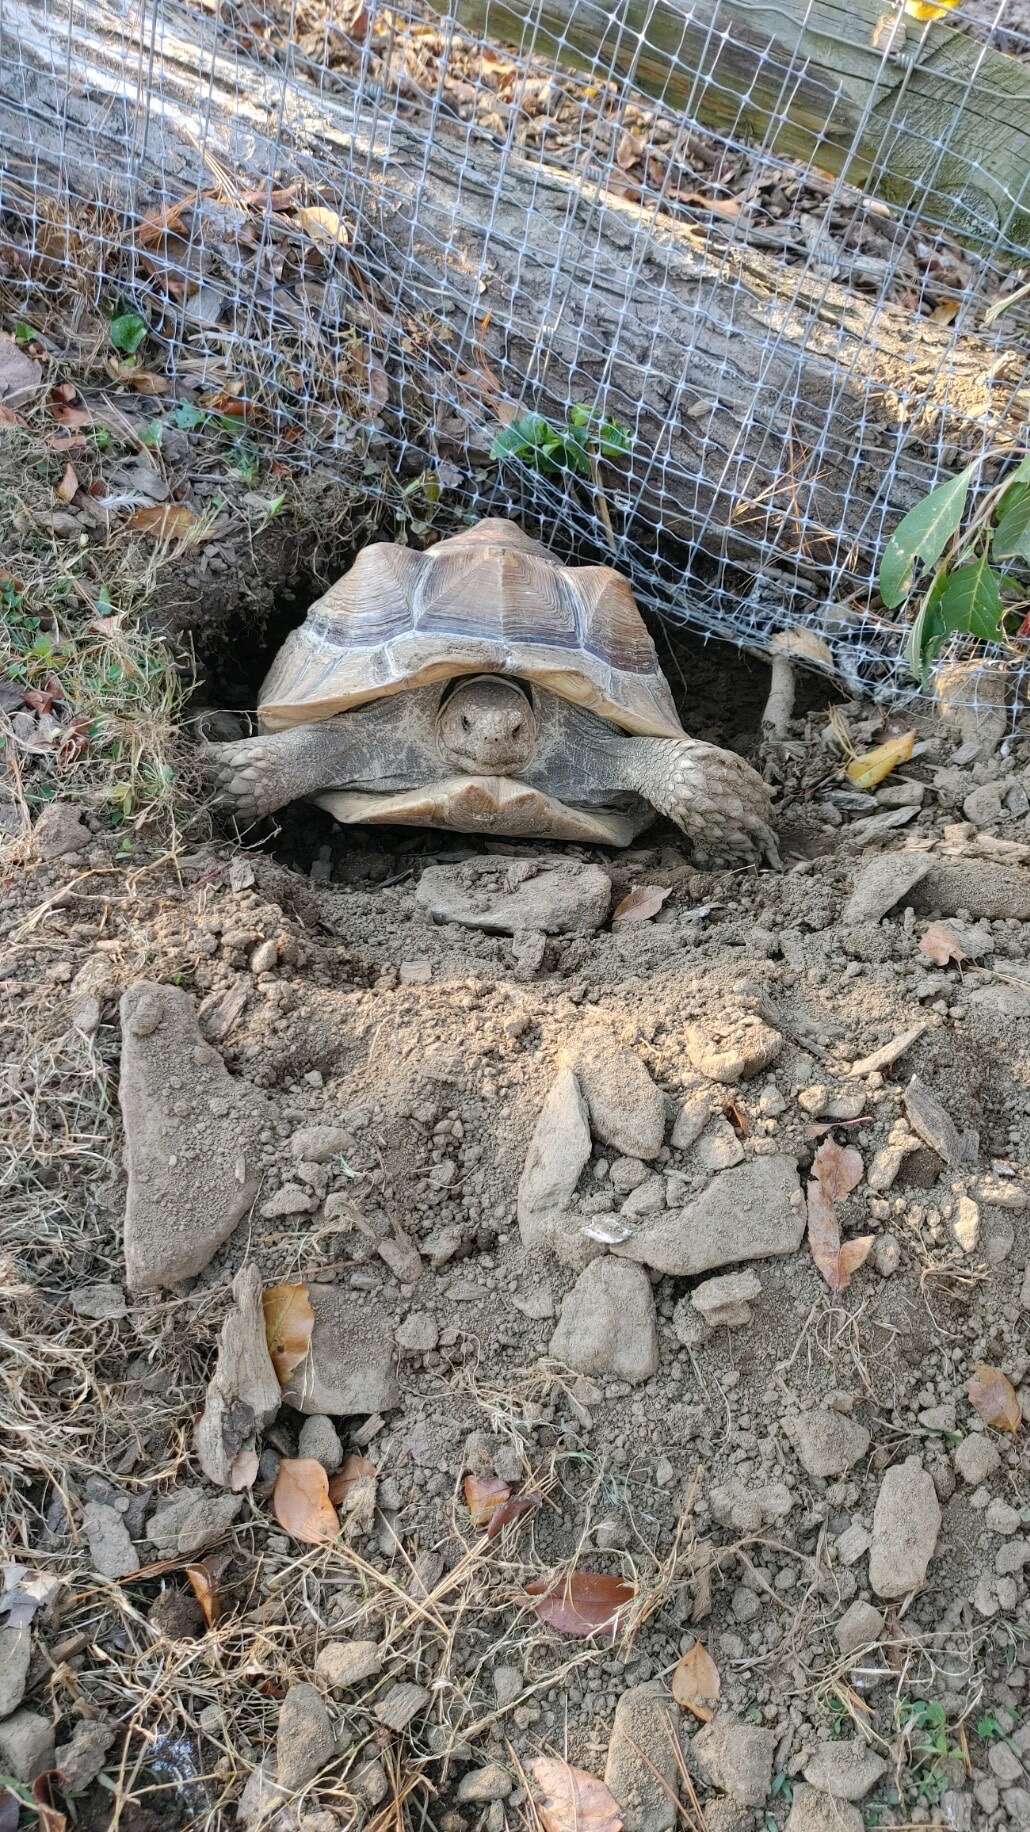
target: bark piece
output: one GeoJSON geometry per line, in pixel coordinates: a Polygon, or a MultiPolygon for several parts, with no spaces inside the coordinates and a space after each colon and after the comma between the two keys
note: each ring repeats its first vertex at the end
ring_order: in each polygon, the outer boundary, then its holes
{"type": "Polygon", "coordinates": [[[223,1324],[216,1368],[208,1387],[205,1408],[196,1430],[196,1449],[201,1468],[209,1480],[224,1488],[238,1489],[250,1486],[257,1474],[259,1434],[269,1425],[280,1407],[281,1393],[267,1345],[261,1281],[255,1265],[242,1267],[233,1284],[234,1306],[223,1324]]]}

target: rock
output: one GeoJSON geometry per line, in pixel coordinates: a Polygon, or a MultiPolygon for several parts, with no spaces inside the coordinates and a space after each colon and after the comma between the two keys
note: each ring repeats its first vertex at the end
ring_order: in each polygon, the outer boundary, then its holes
{"type": "Polygon", "coordinates": [[[954,1452],[954,1462],[959,1474],[968,1485],[975,1488],[987,1481],[999,1468],[1001,1460],[999,1449],[984,1433],[971,1433],[963,1439],[954,1452]]]}
{"type": "Polygon", "coordinates": [[[704,1131],[712,1115],[715,1096],[711,1088],[699,1083],[694,1092],[687,1096],[680,1107],[674,1123],[670,1141],[674,1150],[683,1151],[690,1149],[704,1131]]]}
{"type": "Polygon", "coordinates": [[[324,1415],[313,1414],[306,1418],[298,1438],[298,1457],[314,1459],[330,1476],[338,1470],[343,1459],[343,1450],[340,1439],[330,1418],[324,1415]]]}
{"type": "Polygon", "coordinates": [[[274,937],[263,941],[254,948],[249,960],[249,970],[255,977],[272,971],[278,963],[278,943],[274,937]]]}
{"type": "Polygon", "coordinates": [[[978,1204],[970,1196],[960,1196],[957,1200],[951,1224],[953,1236],[963,1252],[972,1253],[977,1245],[980,1229],[980,1213],[978,1204]]]}
{"type": "Polygon", "coordinates": [[[1030,871],[980,857],[954,858],[930,856],[930,868],[911,901],[920,913],[952,916],[962,912],[980,920],[1030,920],[1030,871]]]}
{"type": "Polygon", "coordinates": [[[99,1283],[74,1289],[69,1296],[69,1303],[75,1314],[99,1321],[118,1321],[129,1313],[122,1287],[112,1283],[99,1283]]]}
{"type": "Polygon", "coordinates": [[[81,810],[72,804],[64,801],[56,801],[49,804],[42,812],[33,829],[34,846],[39,857],[49,859],[74,855],[92,842],[92,836],[84,823],[81,810]]]}
{"type": "Polygon", "coordinates": [[[121,999],[122,1038],[120,1092],[129,1182],[125,1221],[125,1253],[129,1290],[138,1293],[177,1283],[202,1271],[251,1206],[258,1189],[257,1151],[266,1105],[253,1089],[229,1075],[219,1055],[200,1035],[193,998],[177,987],[137,981],[121,999]]]}
{"type": "Polygon", "coordinates": [[[338,1287],[309,1284],[309,1297],[315,1317],[309,1353],[282,1386],[282,1399],[306,1415],[326,1414],[332,1417],[385,1412],[399,1405],[400,1397],[393,1365],[391,1341],[374,1309],[361,1304],[352,1294],[338,1287]]]}
{"type": "Polygon", "coordinates": [[[728,1794],[741,1805],[758,1807],[764,1802],[771,1786],[773,1757],[778,1738],[775,1731],[745,1723],[728,1714],[719,1714],[693,1738],[693,1750],[705,1779],[728,1794]]]}
{"type": "Polygon", "coordinates": [[[278,1784],[291,1790],[303,1787],[331,1760],[335,1752],[336,1741],[326,1707],[317,1689],[307,1682],[299,1682],[290,1686],[279,1708],[276,1738],[276,1771],[278,1784]]]}
{"type": "Polygon", "coordinates": [[[429,1312],[412,1311],[404,1320],[395,1332],[395,1344],[403,1354],[414,1355],[430,1353],[437,1348],[439,1340],[439,1327],[436,1320],[429,1312]]]}
{"type": "Polygon", "coordinates": [[[915,1456],[885,1472],[875,1506],[869,1562],[869,1581],[875,1595],[893,1600],[921,1587],[936,1544],[941,1522],[941,1511],[932,1478],[915,1456]]]}
{"type": "Polygon", "coordinates": [[[30,1630],[27,1624],[0,1628],[0,1719],[9,1717],[20,1705],[25,1693],[31,1650],[30,1630]]]}
{"type": "Polygon", "coordinates": [[[849,1569],[867,1554],[872,1536],[859,1520],[853,1520],[850,1524],[834,1541],[834,1547],[838,1561],[849,1569]]]}
{"type": "Polygon", "coordinates": [[[843,1804],[832,1796],[804,1783],[795,1783],[791,1809],[783,1832],[865,1832],[864,1822],[858,1809],[850,1804],[843,1804]]]}
{"type": "Polygon", "coordinates": [[[917,1075],[912,1077],[903,1094],[903,1100],[909,1123],[921,1139],[952,1168],[959,1167],[964,1155],[962,1139],[955,1124],[931,1089],[917,1075]]]}
{"type": "Polygon", "coordinates": [[[421,1713],[430,1701],[430,1693],[424,1688],[412,1682],[398,1682],[376,1704],[375,1715],[380,1724],[391,1731],[401,1731],[421,1713]]]}
{"type": "Polygon", "coordinates": [[[98,1501],[86,1502],[83,1512],[83,1526],[87,1536],[93,1569],[105,1578],[116,1579],[130,1574],[140,1569],[140,1562],[122,1515],[112,1506],[98,1501]]]}
{"type": "Polygon", "coordinates": [[[235,1520],[243,1504],[243,1497],[238,1494],[213,1495],[199,1487],[183,1487],[161,1502],[148,1523],[146,1537],[161,1557],[178,1557],[198,1552],[222,1537],[235,1520]]]}
{"type": "Polygon", "coordinates": [[[252,1770],[237,1804],[236,1813],[238,1823],[246,1827],[261,1827],[266,1832],[277,1832],[280,1822],[272,1817],[287,1798],[287,1791],[276,1783],[262,1763],[252,1770]]]}
{"type": "Polygon", "coordinates": [[[290,1141],[291,1154],[298,1160],[319,1164],[324,1164],[354,1148],[353,1137],[341,1127],[329,1125],[314,1125],[301,1128],[294,1132],[290,1141]]]}
{"type": "Polygon", "coordinates": [[[688,1277],[721,1266],[793,1253],[799,1247],[806,1227],[795,1158],[781,1153],[754,1158],[715,1176],[704,1191],[682,1210],[670,1212],[639,1229],[633,1238],[612,1249],[620,1257],[634,1260],[665,1273],[688,1277]]]}
{"type": "Polygon", "coordinates": [[[578,1056],[575,1066],[587,1105],[594,1135],[622,1155],[645,1160],[652,1160],[662,1148],[666,1121],[665,1098],[637,1056],[613,1044],[605,1048],[593,1047],[578,1056]]]}
{"type": "Polygon", "coordinates": [[[492,1762],[480,1768],[471,1770],[462,1777],[456,1792],[457,1803],[486,1803],[507,1799],[514,1787],[513,1777],[503,1765],[497,1762],[492,1762]]]}
{"type": "Polygon", "coordinates": [[[872,1605],[857,1598],[849,1607],[836,1625],[835,1636],[842,1655],[848,1657],[878,1642],[884,1626],[884,1615],[872,1605]]]}
{"type": "Polygon", "coordinates": [[[415,895],[415,902],[435,920],[476,928],[489,933],[515,934],[526,931],[549,935],[593,932],[607,919],[611,901],[611,880],[599,865],[520,859],[502,863],[495,858],[468,859],[454,865],[429,866],[424,870],[415,895]]]}
{"type": "Polygon", "coordinates": [[[781,1053],[783,1041],[781,1034],[757,1015],[740,1012],[721,1019],[713,1019],[688,1026],[685,1037],[687,1054],[692,1066],[709,1079],[724,1085],[735,1085],[756,1075],[772,1065],[781,1053]]]}
{"type": "Polygon", "coordinates": [[[886,854],[874,859],[859,872],[850,897],[842,914],[842,922],[849,926],[876,922],[929,873],[931,862],[929,854],[900,852],[886,854]]]}
{"type": "Polygon", "coordinates": [[[1001,1497],[996,1497],[989,1503],[985,1516],[985,1524],[990,1531],[1006,1536],[1015,1534],[1020,1524],[1021,1517],[1019,1511],[1001,1497]]]}
{"type": "Polygon", "coordinates": [[[656,1175],[651,1175],[625,1198],[620,1213],[631,1220],[654,1214],[664,1209],[666,1204],[665,1187],[665,1180],[656,1175]]]}
{"type": "Polygon", "coordinates": [[[550,1343],[550,1354],[585,1375],[607,1375],[637,1383],[651,1377],[659,1366],[655,1303],[649,1279],[642,1269],[604,1256],[587,1265],[563,1303],[559,1321],[550,1343]]]}
{"type": "Polygon", "coordinates": [[[550,1251],[572,1265],[581,1264],[591,1248],[579,1239],[575,1219],[568,1213],[581,1173],[592,1151],[587,1106],[575,1074],[568,1068],[561,1068],[551,1086],[536,1124],[518,1188],[517,1215],[522,1242],[526,1248],[550,1251]]]}
{"type": "Polygon", "coordinates": [[[788,1423],[787,1429],[804,1469],[813,1477],[826,1478],[844,1474],[864,1457],[870,1445],[870,1433],[860,1424],[843,1413],[828,1409],[817,1408],[796,1414],[788,1423]]]}
{"type": "Polygon", "coordinates": [[[742,1272],[724,1275],[704,1281],[693,1290],[690,1302],[711,1327],[743,1327],[751,1321],[750,1303],[761,1294],[761,1284],[756,1274],[750,1269],[742,1272]]]}
{"type": "Polygon", "coordinates": [[[863,1741],[857,1739],[850,1741],[826,1741],[818,1744],[804,1766],[803,1773],[807,1782],[835,1798],[854,1802],[864,1798],[887,1771],[887,1763],[863,1741]]]}
{"type": "Polygon", "coordinates": [[[233,1283],[233,1306],[223,1323],[216,1367],[208,1386],[204,1410],[196,1429],[195,1444],[199,1463],[207,1479],[221,1487],[237,1490],[249,1487],[256,1478],[258,1466],[258,1436],[274,1420],[281,1403],[281,1392],[268,1349],[262,1303],[262,1283],[257,1268],[252,1263],[240,1269],[233,1283]]]}
{"type": "Polygon", "coordinates": [[[300,1184],[290,1182],[281,1187],[277,1192],[261,1205],[260,1214],[263,1219],[281,1219],[292,1215],[313,1212],[317,1205],[317,1201],[314,1195],[300,1184]]]}
{"type": "Polygon", "coordinates": [[[522,1692],[524,1682],[522,1673],[518,1667],[501,1664],[493,1669],[492,1676],[497,1705],[503,1710],[512,1705],[522,1692]]]}
{"type": "Polygon", "coordinates": [[[1000,780],[979,785],[965,796],[962,805],[963,817],[979,828],[998,824],[1003,817],[1005,784],[1000,780]]]}
{"type": "Polygon", "coordinates": [[[332,1641],[323,1646],[315,1660],[315,1674],[334,1690],[343,1690],[377,1677],[381,1670],[382,1660],[379,1646],[373,1641],[332,1641]]]}
{"type": "Polygon", "coordinates": [[[428,984],[432,978],[432,963],[426,959],[401,961],[398,971],[399,984],[404,985],[417,985],[428,984]]]}
{"type": "Polygon", "coordinates": [[[741,1162],[745,1155],[741,1144],[732,1126],[724,1117],[719,1116],[710,1122],[697,1144],[695,1154],[698,1163],[702,1168],[713,1172],[729,1168],[741,1162]]]}
{"type": "Polygon", "coordinates": [[[651,1683],[630,1688],[619,1695],[612,1725],[603,1780],[621,1810],[624,1832],[668,1832],[676,1825],[679,1776],[674,1754],[675,1727],[672,1711],[662,1685],[651,1683]]]}
{"type": "Polygon", "coordinates": [[[57,1747],[53,1761],[61,1776],[61,1791],[67,1795],[77,1795],[91,1785],[104,1767],[106,1757],[117,1735],[117,1725],[105,1716],[94,1719],[80,1720],[75,1724],[68,1742],[57,1747]]]}
{"type": "Polygon", "coordinates": [[[979,1009],[991,1012],[1005,1018],[1020,1019],[1030,1016],[1030,987],[1023,987],[1010,984],[992,984],[975,988],[968,993],[968,1002],[979,1009]]]}
{"type": "Polygon", "coordinates": [[[795,1504],[790,1491],[783,1482],[775,1481],[762,1485],[736,1480],[731,1480],[709,1490],[709,1504],[713,1520],[718,1524],[745,1532],[758,1531],[760,1527],[778,1525],[790,1515],[795,1504]]]}
{"type": "Polygon", "coordinates": [[[612,1187],[621,1194],[628,1195],[646,1182],[652,1174],[646,1165],[638,1158],[617,1158],[611,1164],[609,1170],[609,1180],[612,1187]]]}
{"type": "Polygon", "coordinates": [[[21,1708],[0,1723],[0,1771],[9,1774],[16,1780],[29,1785],[40,1775],[53,1767],[55,1738],[50,1721],[26,1708],[21,1708]]]}

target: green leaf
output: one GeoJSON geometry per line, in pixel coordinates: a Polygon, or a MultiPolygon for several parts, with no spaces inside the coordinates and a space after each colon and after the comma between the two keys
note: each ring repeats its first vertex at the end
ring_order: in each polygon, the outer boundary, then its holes
{"type": "Polygon", "coordinates": [[[926,594],[911,628],[906,648],[906,657],[910,671],[918,680],[924,680],[929,666],[946,633],[940,616],[939,605],[950,578],[946,566],[938,572],[926,594]]]}
{"type": "Polygon", "coordinates": [[[884,550],[879,573],[879,592],[885,606],[893,609],[902,601],[910,587],[914,563],[919,558],[928,567],[935,565],[947,543],[961,525],[970,480],[976,468],[975,462],[958,475],[937,486],[902,519],[884,550]]]}
{"type": "Polygon", "coordinates": [[[112,319],[109,328],[111,341],[117,351],[125,355],[133,355],[139,348],[148,333],[148,326],[138,314],[133,312],[126,312],[112,319]]]}
{"type": "Polygon", "coordinates": [[[594,416],[592,409],[583,404],[574,404],[569,411],[568,420],[570,425],[575,429],[581,431],[586,429],[590,424],[594,416]]]}
{"type": "Polygon", "coordinates": [[[938,609],[945,632],[963,631],[988,641],[996,641],[1000,638],[1004,606],[1000,590],[1000,581],[991,568],[985,555],[970,564],[959,568],[950,574],[938,602],[938,609]]]}
{"type": "Polygon", "coordinates": [[[605,420],[602,424],[599,437],[599,446],[602,457],[613,458],[627,455],[631,448],[632,440],[628,429],[616,421],[605,420]]]}
{"type": "Polygon", "coordinates": [[[209,417],[206,411],[188,402],[184,402],[179,404],[169,416],[169,423],[178,430],[191,431],[203,425],[209,417]]]}
{"type": "Polygon", "coordinates": [[[1030,483],[1016,482],[1007,489],[1000,503],[991,544],[991,555],[994,560],[1015,559],[1030,561],[1030,483]]]}
{"type": "Polygon", "coordinates": [[[36,337],[37,333],[29,323],[23,321],[16,323],[14,334],[16,343],[20,346],[30,344],[36,337]]]}

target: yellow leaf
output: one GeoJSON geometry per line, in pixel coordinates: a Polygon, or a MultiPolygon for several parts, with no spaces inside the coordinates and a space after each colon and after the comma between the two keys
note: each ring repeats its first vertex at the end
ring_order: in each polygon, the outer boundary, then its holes
{"type": "Polygon", "coordinates": [[[198,519],[185,504],[167,504],[158,506],[139,508],[129,516],[126,527],[133,532],[149,534],[159,539],[181,538],[197,527],[198,519]]]}
{"type": "Polygon", "coordinates": [[[280,1526],[295,1539],[309,1545],[325,1545],[335,1540],[339,1532],[339,1520],[329,1498],[329,1479],[321,1464],[312,1458],[282,1459],[273,1494],[273,1511],[280,1526]]]}
{"type": "Polygon", "coordinates": [[[620,1806],[602,1781],[558,1758],[538,1757],[529,1763],[540,1794],[535,1808],[544,1832],[622,1832],[623,1822],[620,1806]]]}
{"type": "Polygon", "coordinates": [[[911,758],[917,733],[911,730],[876,747],[867,753],[852,759],[846,768],[846,776],[857,787],[863,789],[874,788],[897,766],[911,758]]]}
{"type": "Polygon", "coordinates": [[[264,1289],[262,1300],[267,1344],[277,1377],[282,1385],[296,1367],[305,1359],[310,1347],[314,1318],[306,1284],[284,1284],[264,1289]]]}
{"type": "Polygon", "coordinates": [[[306,206],[296,211],[296,218],[316,245],[322,249],[349,248],[351,239],[348,227],[334,210],[323,206],[306,206]]]}
{"type": "Polygon", "coordinates": [[[969,1399],[982,1420],[991,1428],[1015,1433],[1019,1429],[1022,1419],[1020,1403],[1012,1383],[1002,1371],[987,1364],[979,1364],[968,1386],[969,1399]]]}
{"type": "Polygon", "coordinates": [[[695,1641],[679,1661],[672,1675],[671,1686],[673,1698],[702,1722],[712,1720],[721,1690],[721,1680],[717,1666],[700,1641],[695,1641]]]}

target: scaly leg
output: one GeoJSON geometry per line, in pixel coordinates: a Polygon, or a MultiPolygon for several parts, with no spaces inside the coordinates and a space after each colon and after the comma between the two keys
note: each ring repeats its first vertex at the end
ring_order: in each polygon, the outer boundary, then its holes
{"type": "Polygon", "coordinates": [[[273,813],[291,801],[332,788],[348,778],[347,760],[352,748],[343,717],[293,727],[287,731],[230,742],[203,745],[200,763],[212,786],[216,804],[232,814],[241,825],[273,813]]]}
{"type": "Polygon", "coordinates": [[[680,740],[652,737],[625,737],[612,746],[612,768],[618,786],[638,792],[660,813],[672,819],[706,856],[737,861],[765,858],[779,865],[769,791],[760,776],[736,754],[689,738],[680,740]]]}

